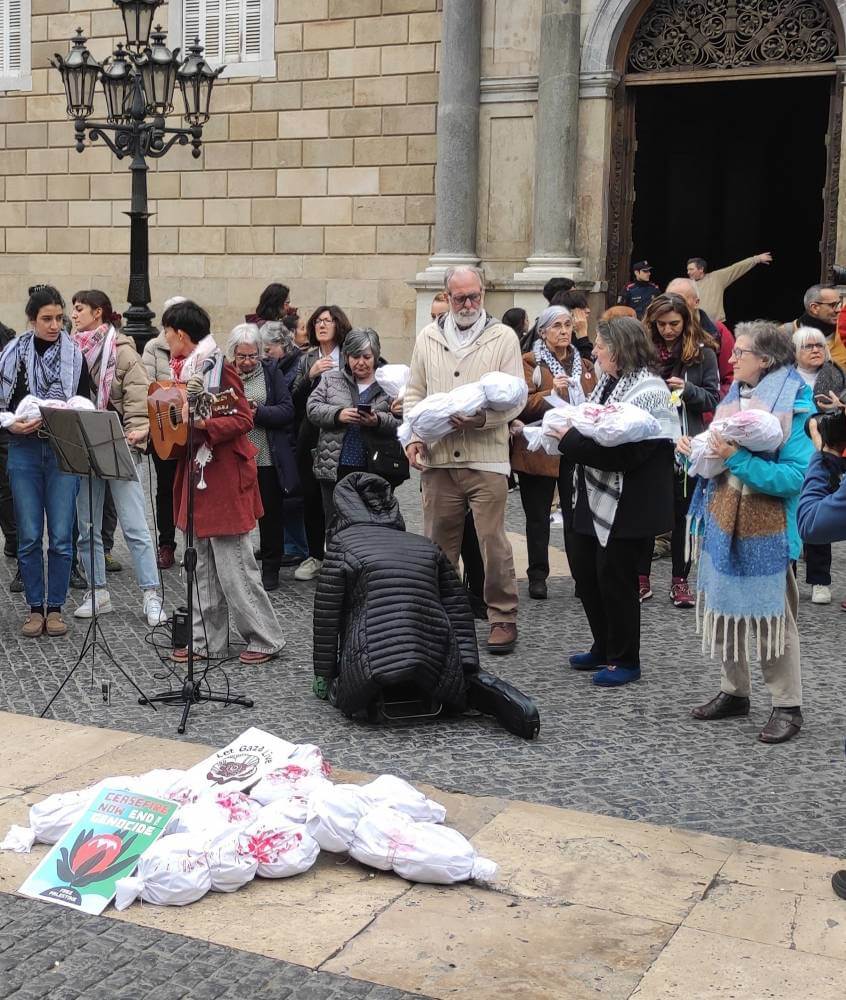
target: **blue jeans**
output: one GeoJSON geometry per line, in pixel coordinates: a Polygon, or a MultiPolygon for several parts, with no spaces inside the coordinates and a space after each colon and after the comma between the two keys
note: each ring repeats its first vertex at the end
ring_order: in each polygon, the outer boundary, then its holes
{"type": "MultiPolygon", "coordinates": [[[[133,561],[136,579],[142,590],[156,589],[160,584],[154,548],[145,516],[145,497],[140,480],[127,481],[109,480],[109,485],[117,516],[133,561]]],[[[89,583],[93,580],[97,587],[106,587],[105,557],[102,536],[102,526],[106,484],[104,480],[94,479],[92,485],[94,516],[89,518],[88,483],[82,481],[77,500],[77,517],[79,530],[78,549],[89,583]],[[94,557],[96,570],[92,577],[90,550],[90,536],[89,523],[93,520],[94,531],[94,557]]],[[[133,452],[136,466],[140,465],[141,458],[139,453],[133,452]]]]}
{"type": "Polygon", "coordinates": [[[283,520],[284,554],[300,556],[304,559],[309,555],[303,515],[303,498],[283,499],[283,520]]]}
{"type": "Polygon", "coordinates": [[[78,477],[60,472],[55,455],[47,441],[33,435],[23,436],[13,435],[10,440],[7,466],[12,492],[18,529],[18,558],[27,601],[31,607],[45,604],[44,572],[42,548],[44,519],[46,514],[48,540],[46,605],[61,607],[67,598],[72,561],[75,502],[79,485],[78,477]]]}

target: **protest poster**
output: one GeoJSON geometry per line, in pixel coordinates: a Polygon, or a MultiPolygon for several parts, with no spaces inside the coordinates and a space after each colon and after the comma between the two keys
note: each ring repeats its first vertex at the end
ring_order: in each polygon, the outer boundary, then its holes
{"type": "Polygon", "coordinates": [[[100,914],[114,897],[116,880],[131,875],[141,854],[161,836],[178,805],[170,801],[117,788],[103,788],[95,797],[82,816],[50,851],[17,892],[22,895],[43,900],[91,914],[100,914]]]}

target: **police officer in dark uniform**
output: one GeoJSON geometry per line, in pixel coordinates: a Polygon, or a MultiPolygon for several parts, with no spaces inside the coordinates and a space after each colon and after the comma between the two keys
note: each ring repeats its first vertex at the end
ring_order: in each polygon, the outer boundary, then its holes
{"type": "Polygon", "coordinates": [[[627,306],[634,309],[638,319],[642,319],[645,312],[654,297],[660,294],[660,288],[651,281],[652,266],[645,260],[636,262],[633,266],[635,281],[628,284],[619,299],[619,304],[627,306]]]}

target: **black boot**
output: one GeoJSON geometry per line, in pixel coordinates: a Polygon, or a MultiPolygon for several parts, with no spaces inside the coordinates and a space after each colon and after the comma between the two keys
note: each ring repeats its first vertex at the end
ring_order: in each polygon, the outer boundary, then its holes
{"type": "Polygon", "coordinates": [[[16,569],[16,573],[10,584],[9,589],[11,593],[21,593],[24,591],[24,587],[20,570],[20,565],[18,564],[16,569]]]}

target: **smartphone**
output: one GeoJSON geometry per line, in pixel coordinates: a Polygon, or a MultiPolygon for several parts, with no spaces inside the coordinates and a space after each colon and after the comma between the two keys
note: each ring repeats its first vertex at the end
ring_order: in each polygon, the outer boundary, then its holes
{"type": "Polygon", "coordinates": [[[372,413],[372,405],[367,403],[363,404],[360,403],[356,405],[357,412],[369,415],[372,413]]]}

